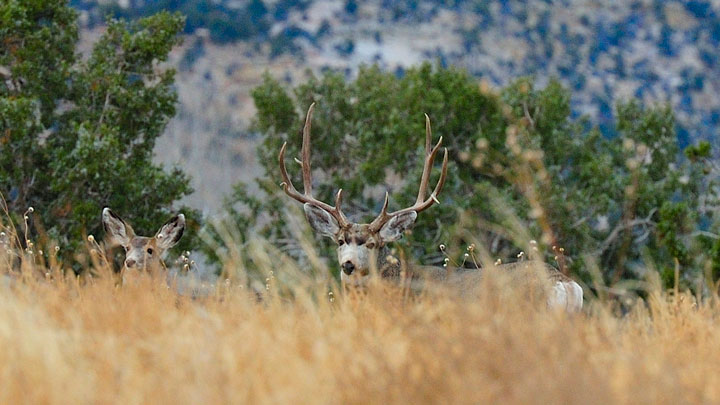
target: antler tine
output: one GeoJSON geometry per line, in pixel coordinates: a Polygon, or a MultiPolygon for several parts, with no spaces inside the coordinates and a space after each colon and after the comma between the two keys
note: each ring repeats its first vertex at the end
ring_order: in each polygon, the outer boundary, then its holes
{"type": "Polygon", "coordinates": [[[421,178],[420,186],[416,200],[416,204],[424,202],[430,175],[435,156],[442,142],[442,136],[432,150],[430,149],[431,141],[431,131],[430,120],[427,114],[425,114],[426,122],[426,132],[425,149],[426,151],[423,172],[421,178]]]}
{"type": "Polygon", "coordinates": [[[287,142],[284,142],[281,148],[280,152],[278,156],[281,173],[283,180],[281,184],[284,190],[289,196],[291,192],[297,193],[297,191],[289,177],[286,167],[284,157],[287,145],[287,142]]]}
{"type": "Polygon", "coordinates": [[[425,147],[426,155],[430,153],[431,141],[431,128],[430,119],[427,113],[425,113],[426,135],[425,143],[425,147]]]}
{"type": "Polygon", "coordinates": [[[386,191],[384,202],[383,206],[382,207],[380,215],[383,216],[387,215],[387,210],[389,203],[389,192],[386,191]]]}
{"type": "Polygon", "coordinates": [[[285,163],[285,154],[287,143],[286,141],[281,148],[278,158],[283,181],[281,184],[285,193],[290,197],[300,202],[313,205],[324,210],[333,216],[337,220],[340,227],[345,227],[349,222],[341,210],[340,205],[342,201],[342,189],[339,190],[336,197],[336,206],[333,207],[328,204],[316,199],[312,195],[312,183],[310,159],[310,134],[311,124],[310,124],[315,103],[309,107],[303,131],[303,141],[301,153],[302,160],[301,160],[304,190],[304,195],[297,191],[288,174],[285,163]]]}
{"type": "Polygon", "coordinates": [[[435,157],[442,143],[442,136],[434,147],[430,150],[430,125],[429,118],[426,113],[426,154],[419,192],[415,203],[413,206],[396,211],[389,214],[387,212],[389,197],[387,192],[381,213],[376,218],[370,225],[371,229],[378,230],[391,218],[400,214],[411,211],[420,212],[439,202],[437,196],[443,188],[447,176],[448,154],[447,148],[444,149],[444,154],[442,167],[440,177],[433,191],[428,199],[425,199],[430,175],[435,157]]]}
{"type": "Polygon", "coordinates": [[[312,196],[312,181],[310,161],[310,144],[311,122],[315,104],[314,101],[308,109],[305,122],[303,129],[303,137],[301,154],[302,158],[302,169],[304,188],[305,195],[312,196]]]}
{"type": "Polygon", "coordinates": [[[303,203],[313,203],[325,209],[329,209],[333,208],[328,205],[316,200],[311,196],[307,196],[298,192],[287,172],[285,161],[285,153],[287,145],[286,141],[281,148],[278,158],[283,181],[281,184],[285,193],[292,198],[303,203]]]}
{"type": "Polygon", "coordinates": [[[441,191],[445,183],[447,177],[448,157],[448,149],[445,147],[444,152],[443,161],[441,170],[441,174],[432,195],[436,197],[441,191]]]}
{"type": "Polygon", "coordinates": [[[340,188],[337,193],[335,203],[335,211],[342,220],[341,222],[339,218],[340,224],[344,223],[348,223],[347,219],[341,209],[342,199],[342,188],[340,188]]]}
{"type": "Polygon", "coordinates": [[[339,189],[336,195],[335,206],[335,207],[339,209],[341,205],[342,201],[342,189],[343,188],[339,189]]]}
{"type": "Polygon", "coordinates": [[[380,214],[372,221],[370,225],[370,229],[374,231],[378,231],[392,216],[387,213],[387,209],[389,204],[389,194],[386,190],[386,192],[383,205],[380,214]]]}
{"type": "Polygon", "coordinates": [[[445,147],[442,168],[440,177],[437,184],[435,188],[428,199],[408,209],[420,212],[430,207],[434,203],[438,203],[437,196],[443,188],[447,175],[448,151],[445,147]]]}
{"type": "Polygon", "coordinates": [[[389,217],[395,216],[408,211],[421,212],[433,205],[435,203],[439,203],[437,197],[444,185],[447,175],[448,153],[447,147],[446,149],[445,147],[442,167],[440,176],[434,190],[428,198],[418,201],[412,206],[389,214],[389,217]]]}

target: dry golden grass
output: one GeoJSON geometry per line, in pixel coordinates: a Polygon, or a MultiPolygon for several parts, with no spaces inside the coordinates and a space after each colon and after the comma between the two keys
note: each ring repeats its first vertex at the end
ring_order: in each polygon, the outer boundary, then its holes
{"type": "MultiPolygon", "coordinates": [[[[542,297],[515,287],[508,275],[489,271],[474,295],[458,297],[455,291],[432,288],[418,296],[376,280],[365,293],[340,293],[336,283],[311,275],[270,244],[255,239],[246,245],[231,244],[223,270],[230,278],[199,297],[183,295],[163,278],[136,277],[120,287],[110,272],[95,261],[94,277],[65,277],[52,252],[47,265],[38,260],[40,248],[18,240],[16,227],[0,226],[0,404],[41,403],[284,403],[720,403],[720,307],[717,295],[698,298],[688,293],[662,292],[656,279],[647,280],[646,299],[624,304],[624,312],[617,310],[617,303],[604,298],[587,301],[583,314],[571,315],[546,309],[542,297]],[[242,264],[247,256],[268,275],[261,301],[249,286],[242,264]]],[[[323,268],[309,241],[302,243],[314,267],[323,268]]],[[[96,258],[100,246],[90,237],[86,257],[96,258]]]]}
{"type": "MultiPolygon", "coordinates": [[[[720,401],[720,327],[717,321],[719,311],[713,300],[698,301],[686,294],[675,299],[657,289],[622,317],[609,310],[610,305],[596,301],[586,306],[586,313],[572,317],[548,311],[523,299],[523,292],[498,291],[499,284],[489,278],[483,294],[473,299],[461,299],[440,291],[414,299],[382,284],[362,296],[345,295],[329,301],[326,287],[305,283],[289,288],[294,298],[271,294],[281,286],[271,285],[270,295],[261,303],[245,288],[224,284],[211,296],[195,299],[179,295],[162,280],[143,279],[119,288],[106,276],[80,284],[75,280],[11,279],[4,275],[0,290],[0,403],[541,403],[715,403],[720,401]]],[[[276,275],[286,270],[284,263],[275,269],[276,275]]]]}

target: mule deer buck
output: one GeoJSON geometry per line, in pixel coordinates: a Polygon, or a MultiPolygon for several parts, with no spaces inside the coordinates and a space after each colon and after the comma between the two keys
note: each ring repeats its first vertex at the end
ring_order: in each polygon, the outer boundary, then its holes
{"type": "MultiPolygon", "coordinates": [[[[423,277],[430,280],[463,282],[476,283],[480,271],[466,271],[448,272],[446,268],[431,266],[401,266],[399,262],[390,256],[387,244],[401,238],[404,232],[413,225],[419,213],[429,208],[436,202],[447,176],[448,152],[445,147],[440,177],[431,194],[426,198],[433,163],[442,143],[442,137],[432,147],[430,120],[426,113],[425,161],[416,200],[413,206],[388,213],[389,196],[387,192],[380,214],[370,223],[361,224],[350,222],[341,210],[342,188],[337,193],[334,207],[313,197],[310,152],[311,121],[314,108],[314,102],[308,110],[303,131],[301,159],[304,193],[300,193],[293,184],[287,172],[285,161],[286,141],[281,148],[279,155],[279,164],[283,181],[281,185],[288,196],[302,203],[307,220],[314,230],[324,236],[332,238],[337,245],[337,256],[341,271],[340,275],[343,285],[364,285],[370,275],[370,269],[376,269],[383,278],[400,278],[402,268],[408,269],[411,277],[423,277]]],[[[503,270],[526,269],[531,266],[543,269],[552,286],[547,297],[547,306],[563,308],[569,312],[579,311],[582,307],[582,287],[550,265],[538,262],[522,262],[497,266],[503,270]]]]}
{"type": "Polygon", "coordinates": [[[137,236],[131,226],[107,207],[102,210],[102,221],[107,241],[110,246],[122,246],[125,251],[125,258],[121,272],[124,276],[127,270],[136,270],[153,274],[161,270],[167,270],[162,258],[165,252],[176,244],[182,237],[185,227],[185,218],[183,214],[176,215],[163,225],[153,237],[137,236]]]}

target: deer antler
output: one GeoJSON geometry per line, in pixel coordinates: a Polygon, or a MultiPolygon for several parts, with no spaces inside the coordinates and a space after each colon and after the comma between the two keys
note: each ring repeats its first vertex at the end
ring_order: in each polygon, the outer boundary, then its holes
{"type": "Polygon", "coordinates": [[[438,201],[437,196],[441,190],[446,179],[448,159],[448,151],[445,147],[441,175],[433,191],[427,199],[425,199],[432,167],[435,157],[442,143],[442,136],[436,145],[431,149],[431,131],[430,120],[427,114],[425,114],[426,122],[425,159],[423,172],[421,177],[420,186],[415,204],[414,205],[391,213],[387,213],[389,198],[389,194],[386,192],[384,203],[380,214],[370,223],[370,229],[375,232],[380,230],[384,224],[388,222],[393,217],[407,212],[414,211],[418,213],[428,208],[438,201]]]}
{"type": "Polygon", "coordinates": [[[310,143],[311,121],[315,103],[312,103],[308,110],[303,131],[303,138],[301,154],[302,160],[301,160],[304,190],[303,194],[299,193],[293,184],[288,175],[285,163],[285,153],[287,142],[285,142],[281,148],[279,155],[279,161],[281,173],[283,180],[281,184],[285,193],[290,197],[304,204],[310,204],[326,211],[336,219],[340,228],[344,228],[350,223],[341,211],[342,193],[342,188],[337,193],[334,207],[328,204],[314,198],[312,194],[312,181],[310,159],[310,143]]]}

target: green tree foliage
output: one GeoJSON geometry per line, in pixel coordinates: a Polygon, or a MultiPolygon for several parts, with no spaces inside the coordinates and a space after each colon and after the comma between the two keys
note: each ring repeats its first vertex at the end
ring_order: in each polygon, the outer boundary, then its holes
{"type": "Polygon", "coordinates": [[[103,206],[110,206],[129,220],[139,233],[151,233],[170,216],[171,203],[191,192],[187,178],[178,168],[168,172],[151,161],[156,140],[175,113],[176,94],[173,88],[174,71],[158,69],[158,63],[166,60],[170,49],[178,43],[184,20],[178,15],[163,13],[130,23],[113,20],[108,22],[107,31],[94,47],[86,61],[76,55],[77,32],[76,13],[62,0],[10,0],[0,3],[0,75],[0,190],[7,200],[9,211],[19,217],[30,206],[35,207],[34,222],[43,227],[48,237],[67,248],[82,245],[84,234],[100,234],[100,213],[103,206]]]}
{"type": "MultiPolygon", "coordinates": [[[[634,270],[644,257],[672,270],[676,258],[688,276],[701,268],[701,255],[689,253],[700,246],[692,232],[700,228],[699,198],[707,183],[702,159],[686,159],[678,152],[672,111],[664,106],[646,108],[633,101],[618,104],[616,112],[617,137],[606,138],[584,118],[570,118],[570,94],[559,82],[553,81],[538,89],[532,79],[522,77],[497,92],[460,70],[439,68],[425,64],[397,77],[373,67],[361,69],[356,79],[348,81],[335,72],[312,78],[289,92],[270,76],[252,93],[258,110],[254,128],[264,136],[258,152],[266,173],[258,182],[264,195],[248,195],[242,183],[226,204],[231,215],[245,231],[253,229],[290,247],[294,238],[287,228],[282,208],[292,203],[281,193],[277,154],[283,142],[288,141],[288,157],[298,156],[305,109],[313,102],[317,102],[313,125],[312,165],[316,173],[315,194],[328,202],[339,187],[345,190],[344,210],[356,220],[369,220],[379,211],[385,187],[391,192],[391,209],[412,204],[418,186],[424,138],[424,112],[431,117],[435,140],[442,135],[451,157],[447,183],[440,197],[441,204],[420,216],[413,232],[401,243],[423,263],[442,262],[436,246],[444,242],[460,256],[469,242],[478,241],[496,257],[513,258],[531,237],[537,240],[541,251],[548,252],[548,260],[553,261],[552,245],[565,248],[569,270],[588,278],[584,259],[588,253],[599,261],[608,282],[639,276],[634,270]],[[520,237],[521,229],[530,230],[527,238],[520,237]],[[514,226],[514,218],[520,218],[522,226],[514,226]]],[[[298,167],[288,160],[294,180],[300,182],[298,167]]],[[[687,156],[708,154],[702,145],[687,156]]]]}

